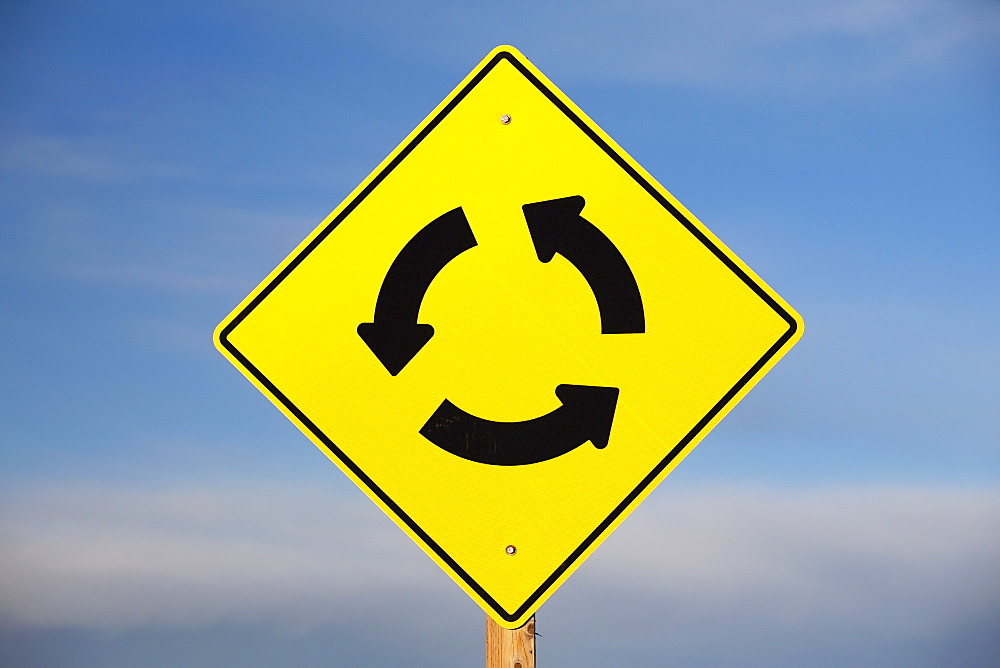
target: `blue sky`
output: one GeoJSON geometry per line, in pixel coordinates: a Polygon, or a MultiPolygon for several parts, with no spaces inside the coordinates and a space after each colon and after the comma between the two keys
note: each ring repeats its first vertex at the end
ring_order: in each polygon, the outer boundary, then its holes
{"type": "Polygon", "coordinates": [[[5,353],[0,383],[0,657],[27,665],[467,665],[480,661],[482,612],[212,348],[212,328],[497,44],[514,44],[803,315],[808,327],[801,342],[539,612],[540,657],[550,665],[605,665],[615,657],[630,665],[845,665],[991,665],[1000,657],[1000,451],[997,212],[1000,206],[1000,8],[988,1],[776,2],[236,3],[8,2],[0,10],[0,336],[5,353]],[[611,619],[623,629],[601,637],[611,619]]]}

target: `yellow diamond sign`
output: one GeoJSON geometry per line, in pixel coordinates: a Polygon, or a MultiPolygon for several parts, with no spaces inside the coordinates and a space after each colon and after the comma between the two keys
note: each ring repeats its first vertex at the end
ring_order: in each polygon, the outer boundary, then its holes
{"type": "Polygon", "coordinates": [[[512,47],[496,48],[333,213],[222,322],[215,335],[219,349],[498,622],[509,629],[521,626],[539,606],[801,336],[801,321],[788,305],[512,47]]]}

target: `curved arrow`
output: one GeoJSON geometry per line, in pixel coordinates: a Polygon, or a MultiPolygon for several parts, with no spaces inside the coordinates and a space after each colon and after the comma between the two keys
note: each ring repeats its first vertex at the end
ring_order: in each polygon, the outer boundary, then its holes
{"type": "Polygon", "coordinates": [[[561,254],[577,268],[587,281],[596,298],[601,316],[602,334],[641,333],[645,331],[644,309],[640,291],[629,265],[612,241],[595,226],[580,215],[586,203],[581,195],[528,204],[522,207],[538,259],[545,264],[557,253],[561,254]]]}
{"type": "Polygon", "coordinates": [[[610,436],[619,392],[618,388],[562,384],[554,390],[563,405],[548,414],[523,422],[497,422],[483,419],[467,413],[446,399],[423,426],[419,433],[439,447],[462,458],[485,464],[512,466],[542,462],[562,455],[589,441],[600,450],[607,446],[610,436]]]}
{"type": "Polygon", "coordinates": [[[403,248],[392,263],[385,277],[376,302],[373,322],[360,324],[356,331],[391,375],[396,376],[434,335],[434,328],[430,325],[416,323],[423,298],[435,276],[453,259],[463,252],[475,247],[477,243],[463,210],[459,207],[440,216],[420,230],[403,248]]]}

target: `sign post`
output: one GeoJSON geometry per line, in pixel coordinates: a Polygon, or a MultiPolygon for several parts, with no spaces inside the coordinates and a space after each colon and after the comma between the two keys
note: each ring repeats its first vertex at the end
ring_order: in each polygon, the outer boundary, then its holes
{"type": "MultiPolygon", "coordinates": [[[[516,49],[499,46],[217,327],[216,344],[223,354],[480,605],[497,625],[509,630],[526,628],[538,608],[800,338],[803,322],[785,302],[516,49]]],[[[497,646],[529,647],[522,631],[497,646]]],[[[668,164],[682,169],[684,156],[677,155],[668,164]]]]}
{"type": "Polygon", "coordinates": [[[531,617],[525,625],[517,629],[507,629],[497,624],[488,614],[486,620],[486,668],[535,668],[535,617],[531,617]]]}

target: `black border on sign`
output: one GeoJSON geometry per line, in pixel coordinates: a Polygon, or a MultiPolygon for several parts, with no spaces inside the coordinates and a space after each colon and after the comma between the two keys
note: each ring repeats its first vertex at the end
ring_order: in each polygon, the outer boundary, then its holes
{"type": "Polygon", "coordinates": [[[496,54],[448,103],[372,180],[369,184],[294,257],[219,334],[219,342],[338,459],[363,483],[503,619],[512,622],[522,616],[601,535],[767,363],[797,331],[797,321],[678,209],[643,177],[587,124],[550,90],[510,52],[503,51],[496,54]],[[232,330],[272,292],[382,181],[455,107],[501,60],[507,60],[623,169],[765,302],[788,323],[789,328],[685,436],[670,451],[587,537],[520,607],[509,614],[475,581],[370,478],[227,339],[232,330]]]}

